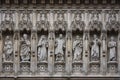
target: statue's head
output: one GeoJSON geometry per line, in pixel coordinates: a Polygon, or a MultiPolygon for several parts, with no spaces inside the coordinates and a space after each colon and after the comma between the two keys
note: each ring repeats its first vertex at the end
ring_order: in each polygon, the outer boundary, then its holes
{"type": "Polygon", "coordinates": [[[23,12],[22,19],[25,21],[27,21],[28,15],[24,13],[23,12]]]}
{"type": "Polygon", "coordinates": [[[61,14],[58,14],[57,18],[59,21],[63,21],[64,17],[63,14],[59,13],[61,14]]]}
{"type": "Polygon", "coordinates": [[[94,14],[94,20],[97,21],[99,17],[98,14],[94,14]]]}
{"type": "Polygon", "coordinates": [[[26,39],[27,39],[27,34],[23,34],[23,38],[26,39]]]}
{"type": "Polygon", "coordinates": [[[46,19],[46,15],[45,14],[41,14],[41,18],[40,16],[41,20],[45,20],[46,19]]]}
{"type": "Polygon", "coordinates": [[[111,40],[112,41],[114,41],[114,37],[112,35],[111,40]]]}
{"type": "Polygon", "coordinates": [[[97,37],[97,35],[95,33],[93,37],[95,40],[97,37]]]}
{"type": "Polygon", "coordinates": [[[45,35],[43,35],[41,36],[42,40],[45,40],[46,36],[45,38],[45,35]]]}
{"type": "Polygon", "coordinates": [[[81,18],[82,18],[80,14],[76,14],[75,16],[75,20],[78,20],[76,21],[81,20],[81,18]]]}
{"type": "Polygon", "coordinates": [[[9,40],[10,38],[10,36],[6,36],[6,40],[9,40]]]}
{"type": "Polygon", "coordinates": [[[116,16],[113,14],[112,13],[109,17],[110,22],[115,21],[116,20],[116,16]]]}
{"type": "Polygon", "coordinates": [[[5,20],[10,20],[10,14],[9,13],[5,13],[5,20]]]}
{"type": "Polygon", "coordinates": [[[76,40],[79,40],[80,38],[78,34],[76,37],[76,40]]]}
{"type": "Polygon", "coordinates": [[[59,38],[62,38],[64,36],[61,34],[59,34],[59,38]]]}

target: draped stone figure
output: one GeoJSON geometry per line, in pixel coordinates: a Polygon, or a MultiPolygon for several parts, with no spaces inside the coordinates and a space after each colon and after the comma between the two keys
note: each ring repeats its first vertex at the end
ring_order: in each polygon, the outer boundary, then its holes
{"type": "Polygon", "coordinates": [[[63,61],[64,59],[63,55],[64,56],[65,41],[63,38],[63,36],[64,35],[60,34],[58,39],[56,39],[55,44],[55,57],[56,55],[55,60],[58,61],[63,61]]]}
{"type": "Polygon", "coordinates": [[[29,61],[30,59],[30,41],[28,39],[28,35],[27,34],[23,34],[23,38],[21,40],[21,48],[20,52],[21,60],[24,61],[29,61]]]}
{"type": "Polygon", "coordinates": [[[48,48],[47,44],[48,46],[47,41],[45,35],[42,35],[40,39],[39,38],[38,47],[38,60],[41,61],[46,61],[47,59],[47,46],[48,48]]]}
{"type": "Polygon", "coordinates": [[[5,61],[12,61],[13,59],[13,44],[11,40],[10,41],[10,36],[6,36],[3,50],[4,54],[4,57],[5,61]]]}
{"type": "Polygon", "coordinates": [[[77,61],[81,60],[82,56],[82,49],[83,47],[82,38],[80,38],[77,34],[75,41],[73,43],[73,49],[74,53],[73,51],[74,55],[73,60],[76,61],[77,61]]]}
{"type": "Polygon", "coordinates": [[[91,43],[91,59],[92,61],[96,61],[99,60],[100,50],[100,41],[97,37],[97,35],[94,35],[93,38],[94,38],[92,42],[91,43]]]}
{"type": "Polygon", "coordinates": [[[117,44],[114,40],[114,37],[111,37],[109,43],[108,41],[109,54],[109,60],[111,61],[115,61],[116,59],[116,50],[117,44]]]}

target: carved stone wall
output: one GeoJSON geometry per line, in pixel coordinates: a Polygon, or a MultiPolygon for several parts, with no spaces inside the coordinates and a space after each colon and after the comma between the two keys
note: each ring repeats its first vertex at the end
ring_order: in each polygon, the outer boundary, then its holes
{"type": "Polygon", "coordinates": [[[19,9],[15,10],[13,9],[5,10],[0,10],[0,66],[0,77],[27,77],[62,77],[69,77],[67,76],[74,77],[84,77],[87,75],[88,77],[92,76],[95,77],[100,76],[104,77],[104,76],[108,77],[110,76],[115,77],[119,77],[120,75],[120,53],[119,55],[120,49],[120,10],[116,9],[112,10],[113,9],[74,9],[57,9],[44,10],[36,9],[27,10],[25,9],[21,10],[19,9]]]}

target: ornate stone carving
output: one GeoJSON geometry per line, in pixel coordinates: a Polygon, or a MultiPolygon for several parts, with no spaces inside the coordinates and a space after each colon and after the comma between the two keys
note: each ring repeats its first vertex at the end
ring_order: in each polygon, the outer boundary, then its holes
{"type": "Polygon", "coordinates": [[[46,31],[47,30],[49,29],[50,25],[50,24],[47,18],[47,14],[45,13],[41,13],[40,16],[40,21],[37,21],[36,25],[38,30],[40,30],[41,32],[42,29],[46,31]]]}
{"type": "Polygon", "coordinates": [[[10,36],[6,36],[4,44],[3,52],[4,54],[3,55],[4,61],[12,61],[13,59],[13,44],[10,38],[10,36]]]}
{"type": "Polygon", "coordinates": [[[13,21],[13,13],[9,11],[5,11],[7,12],[3,13],[4,15],[4,21],[1,22],[1,29],[4,30],[8,29],[9,30],[13,30],[14,28],[15,23],[13,21]]]}
{"type": "Polygon", "coordinates": [[[114,40],[114,37],[111,37],[109,43],[108,41],[109,54],[109,61],[115,61],[116,59],[116,50],[117,44],[114,40]]]}
{"type": "Polygon", "coordinates": [[[91,31],[95,30],[100,31],[102,27],[102,23],[99,19],[99,13],[97,11],[93,11],[92,13],[91,20],[89,23],[89,26],[91,31]]]}
{"type": "Polygon", "coordinates": [[[82,55],[83,49],[82,50],[83,46],[83,42],[82,38],[80,38],[77,34],[75,41],[73,43],[73,53],[74,55],[73,60],[76,61],[80,61],[82,59],[82,55]]]}
{"type": "Polygon", "coordinates": [[[23,19],[19,22],[18,26],[19,24],[19,29],[22,30],[27,29],[25,30],[30,30],[31,29],[33,25],[30,17],[30,13],[27,12],[29,11],[23,11],[25,12],[21,13],[21,18],[23,19]]]}
{"type": "Polygon", "coordinates": [[[47,64],[38,64],[38,71],[41,72],[47,72],[47,64]]]}
{"type": "Polygon", "coordinates": [[[65,41],[62,34],[59,34],[59,38],[56,39],[55,44],[55,60],[58,61],[63,61],[64,59],[64,54],[65,50],[64,52],[65,46],[65,41]]]}
{"type": "Polygon", "coordinates": [[[67,26],[67,22],[63,19],[66,19],[64,18],[64,14],[62,13],[58,13],[57,16],[57,21],[54,22],[54,24],[55,30],[59,30],[59,29],[63,31],[65,31],[67,26]]]}
{"type": "Polygon", "coordinates": [[[29,61],[30,59],[30,50],[31,52],[30,45],[30,41],[28,39],[28,35],[27,34],[23,34],[23,36],[21,40],[20,52],[21,60],[22,61],[29,61]]]}
{"type": "Polygon", "coordinates": [[[3,72],[11,72],[12,74],[13,70],[13,64],[11,63],[4,63],[3,66],[3,72]]]}
{"type": "Polygon", "coordinates": [[[38,61],[46,61],[47,59],[47,50],[48,44],[47,39],[45,35],[42,35],[40,39],[39,38],[38,47],[38,61]]]}
{"type": "Polygon", "coordinates": [[[20,67],[21,69],[20,68],[21,72],[20,70],[21,74],[22,72],[26,72],[31,73],[29,72],[30,70],[30,64],[28,63],[21,63],[20,67]]]}
{"type": "Polygon", "coordinates": [[[111,11],[109,14],[108,21],[106,24],[106,28],[108,31],[115,30],[115,31],[119,30],[120,24],[116,19],[116,13],[115,13],[111,11]]]}
{"type": "Polygon", "coordinates": [[[71,26],[72,30],[77,30],[77,29],[81,31],[84,30],[85,24],[83,20],[82,22],[82,18],[81,13],[76,13],[74,17],[74,21],[72,21],[71,26]]]}
{"type": "Polygon", "coordinates": [[[101,41],[96,37],[98,36],[94,34],[93,39],[93,41],[91,43],[91,61],[98,61],[99,60],[100,52],[100,45],[101,41]]]}

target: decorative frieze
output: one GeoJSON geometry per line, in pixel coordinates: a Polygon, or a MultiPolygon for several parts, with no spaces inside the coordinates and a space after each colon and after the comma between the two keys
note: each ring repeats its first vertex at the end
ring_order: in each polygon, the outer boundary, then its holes
{"type": "Polygon", "coordinates": [[[41,75],[41,73],[45,74],[46,75],[50,74],[51,75],[62,75],[60,74],[71,75],[77,74],[86,75],[92,75],[90,74],[100,75],[104,74],[106,75],[114,73],[115,75],[119,74],[119,72],[120,60],[118,56],[120,56],[119,51],[119,25],[120,27],[119,19],[120,15],[119,10],[69,10],[56,10],[52,9],[54,10],[1,10],[0,15],[1,19],[0,34],[0,68],[1,73],[6,72],[11,74],[11,70],[16,75],[24,75],[24,74],[28,75],[32,74],[37,75],[41,75]],[[106,15],[106,17],[102,18],[106,15]]]}

